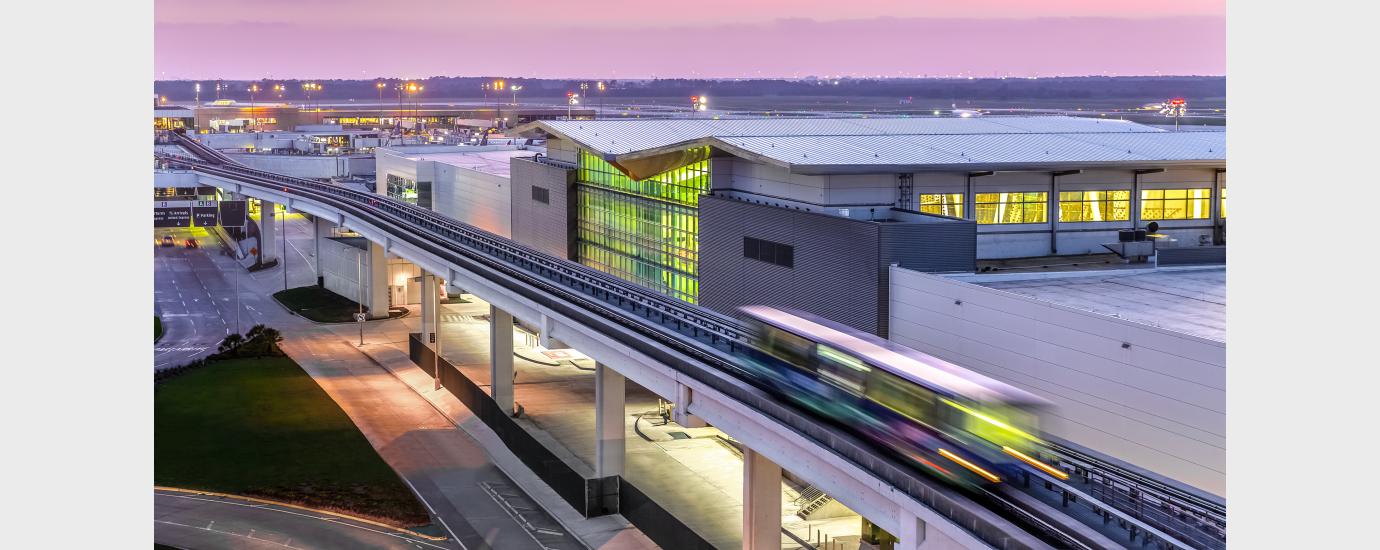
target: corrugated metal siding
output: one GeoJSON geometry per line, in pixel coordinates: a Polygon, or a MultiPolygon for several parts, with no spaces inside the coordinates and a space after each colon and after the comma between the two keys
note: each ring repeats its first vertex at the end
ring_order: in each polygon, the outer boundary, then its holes
{"type": "Polygon", "coordinates": [[[879,292],[878,224],[709,196],[700,199],[700,299],[702,305],[733,316],[737,307],[756,303],[797,308],[875,334],[882,327],[885,296],[879,292]],[[794,246],[794,269],[743,257],[743,239],[747,236],[794,246]]]}
{"type": "Polygon", "coordinates": [[[619,155],[703,139],[722,147],[739,148],[793,165],[908,165],[957,166],[982,163],[1011,164],[1061,162],[1210,161],[1225,159],[1225,133],[1174,132],[1126,121],[1062,116],[1022,117],[990,116],[973,118],[947,118],[933,117],[865,119],[861,118],[670,120],[543,121],[536,123],[551,132],[579,141],[602,153],[619,155]]]}
{"type": "Polygon", "coordinates": [[[966,220],[955,220],[931,223],[880,224],[879,243],[879,294],[882,298],[880,306],[880,335],[889,335],[889,266],[896,263],[905,268],[922,272],[971,272],[975,270],[977,229],[975,222],[966,220]]]}
{"type": "Polygon", "coordinates": [[[1180,265],[1199,265],[1226,264],[1226,246],[1204,246],[1199,247],[1166,248],[1157,250],[1157,265],[1163,266],[1180,265]]]}
{"type": "Polygon", "coordinates": [[[574,170],[536,162],[525,158],[512,158],[511,163],[512,237],[515,241],[563,258],[570,259],[570,239],[575,235],[571,227],[576,218],[573,211],[574,203],[571,199],[575,176],[574,170]],[[534,185],[546,188],[549,193],[549,205],[532,200],[532,189],[534,185]]]}

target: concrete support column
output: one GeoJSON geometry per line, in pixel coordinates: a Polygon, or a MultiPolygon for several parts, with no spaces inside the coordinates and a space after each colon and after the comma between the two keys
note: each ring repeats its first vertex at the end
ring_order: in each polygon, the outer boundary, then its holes
{"type": "Polygon", "coordinates": [[[1131,229],[1135,229],[1141,227],[1141,172],[1137,170],[1134,174],[1131,195],[1131,210],[1130,214],[1131,224],[1131,229]]]}
{"type": "Polygon", "coordinates": [[[423,343],[429,347],[435,348],[433,335],[438,332],[437,320],[439,319],[435,301],[433,297],[434,287],[434,276],[422,270],[419,285],[421,294],[420,298],[421,314],[421,336],[423,343]]]}
{"type": "Polygon", "coordinates": [[[596,478],[623,474],[625,458],[625,377],[602,363],[597,363],[595,374],[596,458],[595,462],[596,478]]]}
{"type": "Polygon", "coordinates": [[[514,378],[513,361],[513,318],[510,313],[491,305],[490,310],[491,329],[490,334],[490,359],[491,393],[492,397],[504,413],[510,415],[514,412],[514,397],[513,382],[514,378]]]}
{"type": "Polygon", "coordinates": [[[743,550],[779,550],[781,546],[782,497],[781,493],[782,473],[780,466],[750,448],[744,448],[743,457],[744,464],[743,497],[744,522],[743,527],[743,550]]]}
{"type": "Polygon", "coordinates": [[[1058,243],[1059,219],[1061,211],[1060,206],[1060,173],[1052,173],[1050,183],[1050,190],[1047,196],[1047,212],[1050,229],[1050,254],[1058,254],[1058,243]]]}
{"type": "Polygon", "coordinates": [[[386,256],[383,246],[370,240],[365,258],[366,280],[368,285],[366,294],[369,302],[365,304],[368,309],[369,318],[387,318],[389,303],[389,286],[386,256]]]}
{"type": "Polygon", "coordinates": [[[689,413],[688,409],[693,400],[693,392],[691,388],[682,384],[677,384],[677,393],[672,412],[673,421],[682,426],[688,428],[699,428],[707,426],[707,423],[699,417],[689,413]]]}
{"type": "Polygon", "coordinates": [[[320,216],[313,216],[313,265],[316,282],[318,286],[324,287],[324,273],[321,252],[321,242],[325,235],[330,235],[334,224],[320,216]]]}
{"type": "Polygon", "coordinates": [[[261,261],[265,263],[277,258],[276,237],[276,204],[266,200],[261,200],[259,227],[260,231],[260,241],[258,245],[261,261]]]}
{"type": "Polygon", "coordinates": [[[1222,229],[1223,221],[1221,210],[1222,194],[1224,190],[1223,177],[1224,171],[1220,169],[1214,172],[1213,188],[1210,211],[1213,222],[1213,231],[1212,236],[1214,245],[1221,245],[1225,244],[1225,240],[1222,229]]]}
{"type": "Polygon", "coordinates": [[[976,220],[976,215],[975,198],[973,176],[969,173],[965,178],[963,201],[963,219],[970,220],[976,220]]]}

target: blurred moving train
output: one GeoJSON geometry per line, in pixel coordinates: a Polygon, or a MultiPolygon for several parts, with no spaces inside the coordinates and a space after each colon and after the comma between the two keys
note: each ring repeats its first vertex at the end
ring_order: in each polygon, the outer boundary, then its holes
{"type": "Polygon", "coordinates": [[[942,360],[804,312],[761,306],[739,308],[755,331],[756,348],[745,353],[753,373],[784,398],[851,429],[863,437],[896,453],[899,457],[961,485],[984,486],[1019,477],[1026,465],[1060,479],[1068,475],[1039,459],[1044,443],[1039,437],[1039,416],[1053,405],[1042,398],[942,360]]]}

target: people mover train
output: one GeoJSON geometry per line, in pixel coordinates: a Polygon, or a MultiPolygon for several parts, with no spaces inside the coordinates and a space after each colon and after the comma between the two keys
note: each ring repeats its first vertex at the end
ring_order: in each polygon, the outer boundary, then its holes
{"type": "Polygon", "coordinates": [[[745,351],[747,367],[772,390],[801,407],[832,420],[914,464],[960,484],[984,486],[1019,477],[1027,465],[1064,480],[1068,475],[1039,459],[1043,443],[1039,436],[1039,418],[1052,404],[1035,395],[939,359],[804,312],[765,306],[749,306],[739,309],[753,329],[756,349],[745,351]]]}

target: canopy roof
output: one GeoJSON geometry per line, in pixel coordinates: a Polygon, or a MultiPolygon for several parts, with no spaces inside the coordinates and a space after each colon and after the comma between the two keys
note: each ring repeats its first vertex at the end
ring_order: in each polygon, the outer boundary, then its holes
{"type": "Polygon", "coordinates": [[[1121,120],[1060,116],[986,116],[977,117],[682,119],[554,120],[535,121],[515,129],[524,135],[545,134],[571,140],[640,180],[703,155],[692,150],[707,147],[711,155],[728,154],[806,174],[899,172],[918,171],[1062,169],[1177,164],[1222,165],[1225,161],[1225,132],[1177,132],[1121,120]]]}

